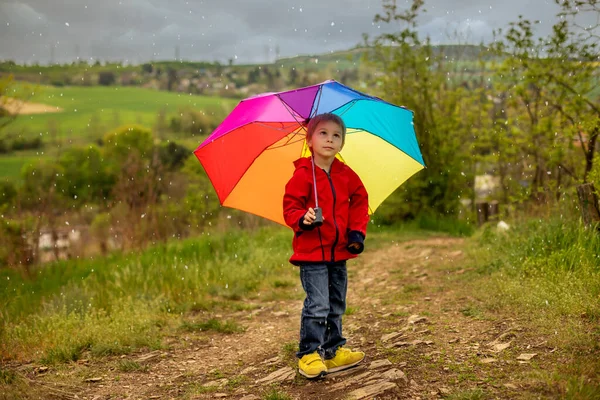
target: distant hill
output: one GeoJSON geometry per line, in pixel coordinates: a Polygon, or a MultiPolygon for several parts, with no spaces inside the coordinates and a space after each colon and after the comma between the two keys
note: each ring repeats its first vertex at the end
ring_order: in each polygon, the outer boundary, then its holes
{"type": "MultiPolygon", "coordinates": [[[[278,66],[302,68],[303,67],[315,67],[319,70],[319,66],[324,67],[330,65],[335,65],[340,69],[354,67],[360,63],[364,55],[371,49],[363,47],[358,47],[353,49],[312,55],[299,55],[294,57],[280,58],[273,63],[278,66]]],[[[489,60],[493,58],[489,48],[481,45],[437,45],[432,47],[433,54],[436,55],[442,54],[451,60],[472,61],[477,61],[480,57],[484,60],[489,60]]]]}

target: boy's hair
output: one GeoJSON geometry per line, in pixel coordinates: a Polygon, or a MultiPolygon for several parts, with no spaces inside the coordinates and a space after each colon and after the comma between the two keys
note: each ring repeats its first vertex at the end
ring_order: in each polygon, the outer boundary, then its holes
{"type": "Polygon", "coordinates": [[[345,123],[343,121],[338,115],[331,113],[322,113],[324,114],[319,114],[310,119],[307,126],[306,141],[308,142],[310,141],[315,130],[319,123],[328,121],[333,122],[340,126],[342,131],[342,145],[345,143],[346,129],[345,123]]]}

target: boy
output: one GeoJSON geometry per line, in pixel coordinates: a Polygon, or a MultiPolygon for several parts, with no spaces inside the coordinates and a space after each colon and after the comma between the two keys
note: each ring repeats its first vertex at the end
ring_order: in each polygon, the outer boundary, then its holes
{"type": "Polygon", "coordinates": [[[286,186],[283,202],[285,222],[294,230],[292,264],[299,266],[302,285],[306,294],[301,319],[299,350],[297,354],[299,361],[299,373],[308,378],[315,378],[351,367],[362,361],[365,356],[363,352],[354,352],[342,347],[347,341],[342,335],[342,317],[346,308],[347,275],[346,260],[353,258],[363,251],[368,221],[368,195],[359,177],[352,169],[335,158],[344,145],[346,130],[345,124],[339,116],[328,113],[314,116],[307,125],[306,142],[312,154],[312,158],[301,158],[295,161],[295,172],[286,186]],[[322,211],[322,225],[316,221],[315,204],[315,187],[318,203],[322,211]]]}

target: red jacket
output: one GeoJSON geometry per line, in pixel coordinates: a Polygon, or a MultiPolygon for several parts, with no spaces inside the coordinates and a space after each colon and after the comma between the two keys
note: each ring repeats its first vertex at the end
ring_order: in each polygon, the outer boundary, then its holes
{"type": "Polygon", "coordinates": [[[301,222],[309,207],[315,208],[312,168],[311,158],[301,158],[293,162],[296,168],[292,177],[286,186],[283,201],[283,211],[286,224],[294,230],[293,249],[294,253],[290,259],[291,264],[298,264],[302,262],[333,262],[346,260],[357,256],[347,251],[348,234],[353,231],[358,231],[364,239],[369,218],[368,209],[368,195],[365,188],[357,174],[350,167],[335,158],[329,173],[315,165],[315,170],[319,205],[323,213],[323,225],[317,228],[303,226],[301,222]]]}

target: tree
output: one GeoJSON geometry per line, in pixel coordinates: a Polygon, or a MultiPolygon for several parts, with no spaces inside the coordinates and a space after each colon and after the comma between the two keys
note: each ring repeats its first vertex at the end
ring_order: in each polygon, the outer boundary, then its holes
{"type": "Polygon", "coordinates": [[[517,130],[524,128],[523,152],[533,166],[532,181],[532,192],[545,191],[553,187],[560,193],[560,188],[565,182],[565,178],[576,181],[586,181],[593,166],[600,126],[600,109],[595,92],[598,80],[598,25],[582,28],[577,23],[577,16],[581,13],[595,14],[599,19],[600,9],[597,0],[554,0],[561,8],[551,36],[535,39],[535,22],[520,17],[518,21],[511,23],[506,33],[499,31],[502,40],[497,41],[495,47],[499,54],[506,56],[500,70],[502,78],[501,83],[508,94],[514,114],[512,125],[517,130]],[[518,121],[520,115],[519,108],[524,109],[527,126],[518,121]],[[577,156],[577,152],[582,152],[584,157],[577,156]]]}
{"type": "Polygon", "coordinates": [[[380,97],[392,103],[406,107],[414,112],[414,126],[427,168],[409,180],[382,205],[382,213],[392,220],[413,216],[421,212],[432,211],[443,214],[455,214],[458,210],[460,196],[468,196],[469,186],[463,171],[471,171],[467,136],[470,131],[469,123],[464,120],[463,111],[469,108],[468,92],[463,88],[457,88],[448,77],[449,72],[443,56],[434,55],[429,39],[420,39],[417,29],[417,18],[424,5],[424,0],[414,0],[408,9],[400,11],[395,0],[383,0],[384,13],[375,15],[375,23],[398,25],[398,32],[382,34],[365,44],[371,50],[365,53],[366,62],[375,63],[382,73],[374,77],[373,87],[380,88],[380,97]]]}
{"type": "Polygon", "coordinates": [[[150,131],[140,126],[124,126],[105,136],[105,159],[110,160],[109,171],[117,178],[112,190],[113,205],[112,220],[121,233],[124,247],[140,247],[149,241],[155,239],[159,221],[156,206],[160,200],[160,196],[165,190],[168,180],[163,178],[163,169],[157,148],[154,144],[154,139],[150,131]]]}
{"type": "Polygon", "coordinates": [[[109,86],[115,83],[116,79],[114,73],[110,71],[100,71],[98,77],[98,83],[101,85],[105,86],[109,86]]]}
{"type": "Polygon", "coordinates": [[[26,85],[21,91],[17,86],[12,74],[4,77],[0,77],[0,132],[15,120],[19,114],[20,110],[24,104],[31,96],[33,89],[26,85]]]}
{"type": "MultiPolygon", "coordinates": [[[[58,238],[57,227],[57,218],[61,210],[64,210],[65,194],[64,169],[58,164],[47,160],[43,160],[36,163],[25,166],[22,171],[22,178],[23,184],[19,193],[18,203],[21,210],[32,214],[34,222],[31,231],[31,237],[33,241],[33,253],[37,262],[39,259],[39,238],[42,227],[47,226],[52,236],[54,244],[58,238]]],[[[58,259],[58,248],[54,247],[55,258],[58,259]]]]}
{"type": "Polygon", "coordinates": [[[107,164],[104,160],[99,148],[93,145],[85,147],[77,147],[69,148],[66,152],[62,154],[58,162],[63,169],[63,179],[65,187],[65,196],[75,204],[79,206],[91,203],[100,204],[106,206],[117,177],[109,171],[107,164]]]}

